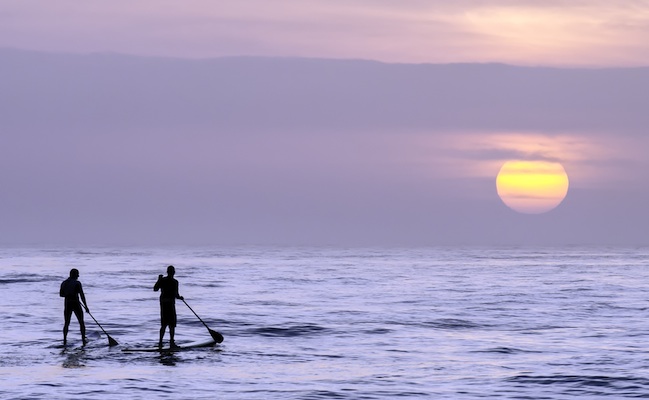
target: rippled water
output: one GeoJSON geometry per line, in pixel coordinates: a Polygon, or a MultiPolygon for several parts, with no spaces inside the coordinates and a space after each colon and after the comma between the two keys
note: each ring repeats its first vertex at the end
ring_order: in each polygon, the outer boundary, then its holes
{"type": "MultiPolygon", "coordinates": [[[[649,249],[583,248],[551,249],[321,249],[251,248],[225,249],[43,248],[0,249],[0,304],[3,320],[0,366],[0,398],[7,399],[172,399],[371,399],[404,398],[469,399],[480,398],[541,399],[649,397],[649,324],[648,319],[649,249]],[[167,354],[121,352],[126,345],[155,345],[159,331],[158,296],[151,287],[169,263],[176,265],[181,294],[209,327],[222,333],[226,340],[218,347],[167,354]],[[85,315],[91,342],[80,347],[78,327],[73,317],[69,337],[79,345],[61,348],[62,302],[57,288],[73,266],[79,269],[92,314],[120,345],[113,348],[89,315],[85,315]]],[[[178,304],[177,342],[209,339],[208,331],[183,303],[178,304]]]]}

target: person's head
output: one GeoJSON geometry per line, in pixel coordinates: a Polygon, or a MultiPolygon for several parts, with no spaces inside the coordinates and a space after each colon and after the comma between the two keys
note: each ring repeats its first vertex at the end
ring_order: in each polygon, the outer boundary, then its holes
{"type": "Polygon", "coordinates": [[[168,276],[174,276],[175,272],[175,270],[174,266],[170,265],[167,268],[167,272],[168,276]]]}
{"type": "Polygon", "coordinates": [[[70,277],[75,279],[79,277],[79,271],[75,268],[74,268],[70,270],[70,277]]]}

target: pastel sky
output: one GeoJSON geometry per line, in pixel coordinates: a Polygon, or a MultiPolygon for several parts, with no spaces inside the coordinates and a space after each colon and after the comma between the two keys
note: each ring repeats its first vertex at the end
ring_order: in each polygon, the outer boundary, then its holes
{"type": "Polygon", "coordinates": [[[647,66],[649,60],[649,1],[641,0],[490,0],[353,0],[186,0],[182,1],[152,0],[70,1],[20,0],[0,2],[0,46],[49,51],[104,52],[198,58],[237,55],[367,59],[403,63],[498,62],[528,65],[585,66],[647,66]]]}
{"type": "Polygon", "coordinates": [[[228,244],[251,243],[379,245],[502,244],[506,245],[585,244],[648,245],[649,195],[649,1],[387,1],[383,0],[95,1],[20,1],[0,1],[0,243],[228,244]],[[571,180],[567,198],[558,208],[540,215],[524,215],[508,209],[496,195],[495,178],[504,161],[522,159],[561,162],[571,180]]]}

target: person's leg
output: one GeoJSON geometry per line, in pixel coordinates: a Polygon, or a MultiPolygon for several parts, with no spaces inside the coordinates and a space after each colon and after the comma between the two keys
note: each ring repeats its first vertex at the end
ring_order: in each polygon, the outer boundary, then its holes
{"type": "Polygon", "coordinates": [[[176,347],[175,341],[174,339],[175,331],[175,327],[170,325],[169,327],[170,337],[170,347],[176,347]]]}
{"type": "Polygon", "coordinates": [[[174,336],[175,336],[175,329],[177,322],[177,317],[175,308],[175,304],[172,304],[169,311],[170,311],[169,320],[170,343],[170,347],[176,347],[174,336]]]}
{"type": "Polygon", "coordinates": [[[168,326],[167,315],[166,304],[161,301],[160,304],[160,309],[161,325],[159,337],[159,342],[157,346],[162,347],[163,339],[166,328],[168,326]]]}
{"type": "Polygon", "coordinates": [[[74,311],[76,317],[78,321],[80,327],[80,331],[82,339],[83,344],[86,344],[87,340],[86,336],[86,332],[84,318],[83,311],[80,304],[74,311]]]}
{"type": "Polygon", "coordinates": [[[71,319],[72,311],[66,304],[64,310],[64,317],[63,338],[63,344],[66,345],[67,343],[67,336],[71,319]]]}
{"type": "Polygon", "coordinates": [[[162,344],[165,331],[166,327],[166,324],[163,323],[161,326],[159,336],[159,341],[158,346],[161,347],[162,347],[162,344]]]}

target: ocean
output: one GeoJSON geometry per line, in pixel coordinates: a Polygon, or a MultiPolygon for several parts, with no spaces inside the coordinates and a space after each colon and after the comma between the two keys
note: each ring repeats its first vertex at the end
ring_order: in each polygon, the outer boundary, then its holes
{"type": "MultiPolygon", "coordinates": [[[[4,321],[0,335],[0,399],[393,399],[397,398],[496,399],[649,398],[649,248],[581,247],[551,248],[304,248],[268,247],[206,248],[137,248],[7,247],[0,249],[0,307],[4,321]],[[123,353],[126,346],[152,346],[157,343],[159,326],[158,294],[151,288],[169,264],[175,265],[181,295],[209,327],[226,337],[221,345],[172,353],[123,353]],[[78,269],[92,315],[120,345],[111,347],[98,325],[86,314],[89,344],[81,346],[78,324],[73,316],[67,348],[62,346],[63,304],[57,290],[72,268],[78,269]]],[[[177,340],[180,344],[210,338],[208,330],[182,302],[178,302],[177,340]]]]}

